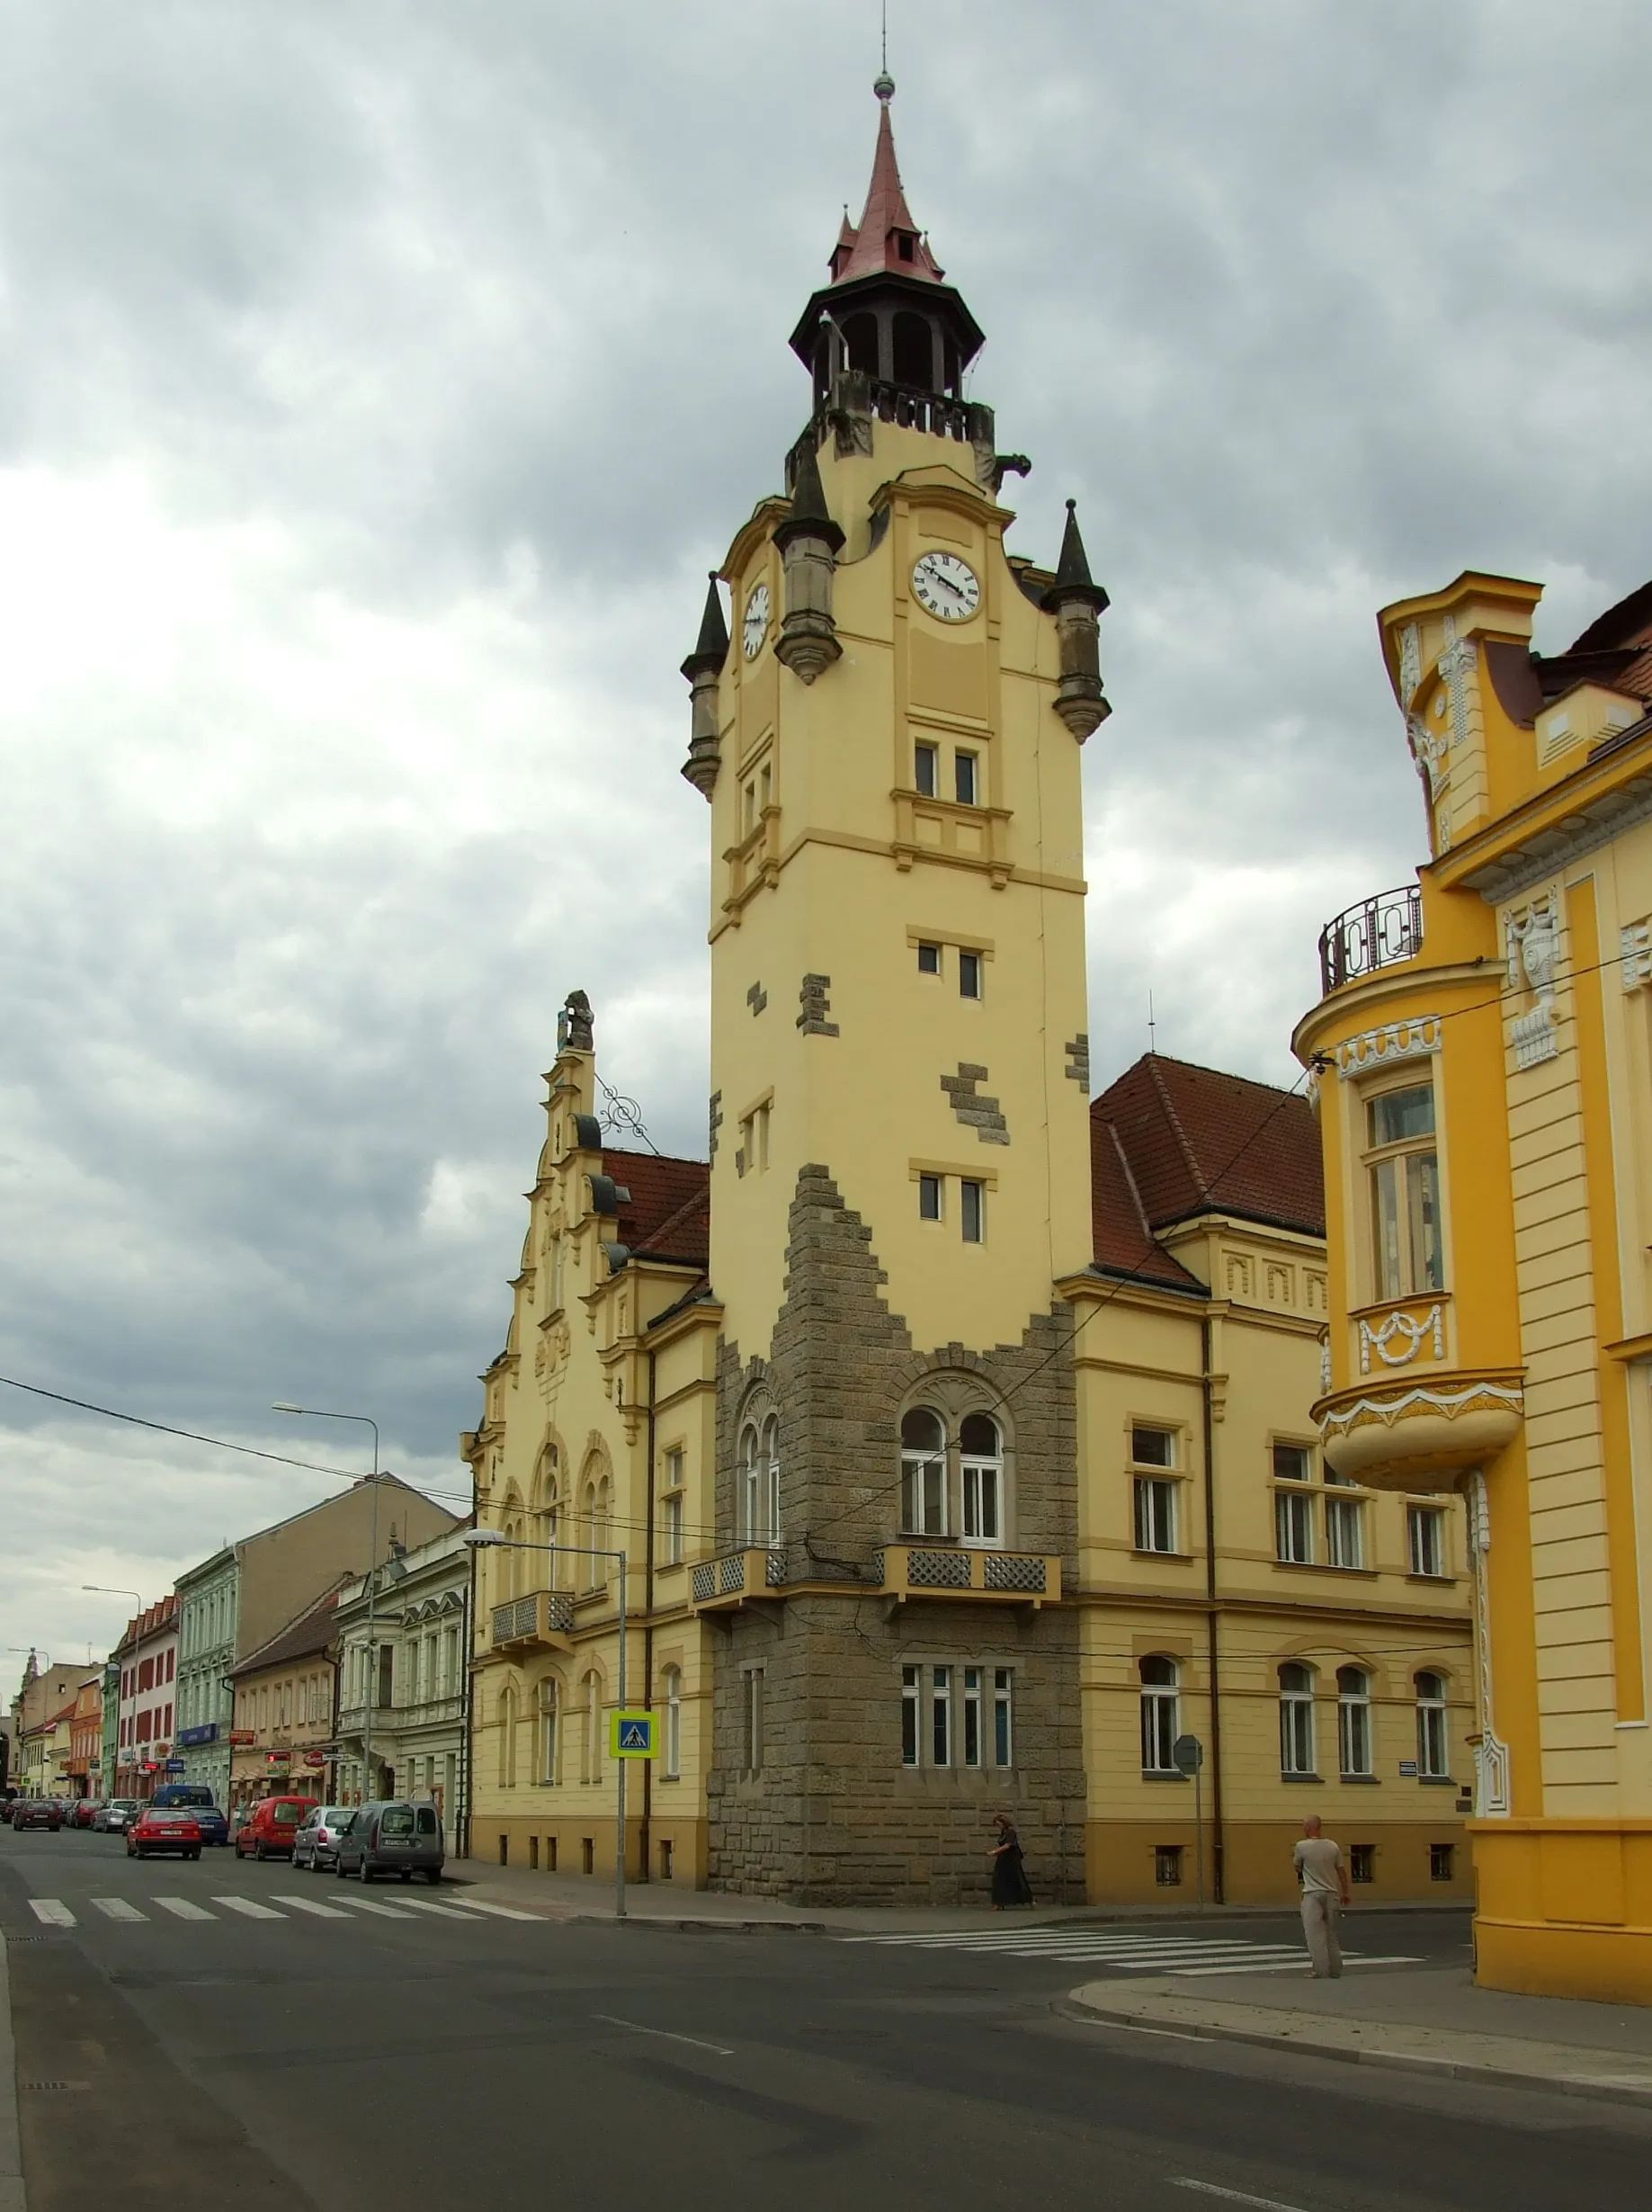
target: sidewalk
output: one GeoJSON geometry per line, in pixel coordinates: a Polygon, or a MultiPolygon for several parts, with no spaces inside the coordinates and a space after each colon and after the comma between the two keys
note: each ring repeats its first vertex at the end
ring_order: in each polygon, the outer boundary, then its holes
{"type": "MultiPolygon", "coordinates": [[[[627,1884],[626,1909],[629,1921],[688,1929],[869,1933],[944,1932],[986,1929],[1010,1930],[1065,1924],[1165,1920],[1214,1925],[1279,1917],[1290,1905],[1211,1908],[1199,1916],[1188,1906],[1059,1905],[997,1914],[985,1901],[978,1907],[822,1906],[692,1889],[668,1880],[627,1884]]],[[[520,1867],[500,1867],[478,1859],[448,1859],[445,1878],[485,1900],[541,1912],[549,1919],[612,1922],[616,1915],[613,1877],[552,1875],[520,1867]]],[[[1461,1907],[1409,1904],[1394,1911],[1458,1910],[1461,1907]]]]}
{"type": "Polygon", "coordinates": [[[1237,2041],[1412,2072],[1630,2102],[1652,2109],[1652,2009],[1531,1996],[1474,1987],[1468,1967],[1368,1973],[1355,1967],[1337,1981],[1264,1975],[1225,1977],[1219,1994],[1183,1977],[1087,1984],[1073,1992],[1072,2006],[1086,2017],[1165,2035],[1237,2041]]]}

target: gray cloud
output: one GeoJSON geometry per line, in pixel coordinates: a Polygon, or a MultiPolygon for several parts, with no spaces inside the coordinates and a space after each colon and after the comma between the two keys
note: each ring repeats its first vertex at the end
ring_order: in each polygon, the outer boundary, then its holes
{"type": "MultiPolygon", "coordinates": [[[[0,104],[0,733],[11,832],[0,873],[0,1365],[5,1372],[278,1449],[294,1441],[263,1408],[289,1393],[379,1412],[391,1464],[440,1482],[505,1323],[557,1001],[576,981],[596,997],[605,1074],[638,1098],[662,1146],[697,1150],[703,1128],[705,810],[676,775],[701,577],[779,470],[808,397],[783,342],[871,159],[875,23],[711,0],[692,11],[484,0],[460,12],[304,0],[269,11],[159,0],[138,11],[72,1],[13,25],[0,104]]],[[[1646,574],[1648,147],[1636,94],[1649,42],[1643,10],[1603,0],[1564,27],[1535,0],[1096,7],[1080,0],[977,4],[943,46],[896,5],[897,130],[914,208],[990,335],[973,387],[1033,461],[1017,542],[1048,556],[1070,491],[1114,604],[1103,629],[1113,715],[1086,748],[1092,1024],[1102,1077],[1143,1047],[1150,989],[1165,1049],[1290,1080],[1289,1027],[1315,993],[1314,936],[1326,916],[1415,864],[1421,807],[1375,649],[1375,607],[1476,564],[1547,578],[1549,645],[1646,574]]],[[[326,1484],[6,1402],[4,1640],[107,1638],[118,1604],[81,1597],[83,1580],[160,1586],[187,1560],[326,1484]]]]}

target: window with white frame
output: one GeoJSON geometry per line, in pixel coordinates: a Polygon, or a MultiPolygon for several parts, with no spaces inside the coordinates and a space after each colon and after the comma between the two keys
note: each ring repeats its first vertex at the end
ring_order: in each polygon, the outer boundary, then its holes
{"type": "Polygon", "coordinates": [[[661,1773],[664,1779],[678,1779],[681,1774],[682,1674],[675,1665],[666,1667],[663,1673],[663,1697],[664,1722],[661,1750],[661,1773]]]}
{"type": "Polygon", "coordinates": [[[1008,1667],[929,1662],[906,1664],[901,1670],[901,1759],[907,1768],[1009,1769],[1014,1754],[1014,1670],[1008,1667]]]}
{"type": "Polygon", "coordinates": [[[1417,1766],[1419,1778],[1442,1778],[1450,1775],[1446,1684],[1444,1677],[1434,1670],[1422,1670],[1415,1675],[1417,1766]]]}
{"type": "Polygon", "coordinates": [[[601,1783],[603,1753],[601,1736],[602,1709],[602,1691],[600,1676],[593,1670],[585,1674],[581,1683],[580,1722],[580,1780],[582,1785],[592,1786],[601,1783]]]}
{"type": "Polygon", "coordinates": [[[960,1440],[962,1504],[962,1535],[965,1541],[987,1546],[1002,1544],[1002,1493],[1003,1464],[1000,1435],[996,1423],[984,1413],[967,1414],[960,1425],[960,1440]]]}
{"type": "Polygon", "coordinates": [[[558,1681],[555,1677],[548,1676],[540,1681],[537,1693],[538,1715],[538,1779],[541,1785],[554,1786],[559,1779],[558,1764],[559,1704],[558,1681]]]}
{"type": "Polygon", "coordinates": [[[668,1565],[681,1563],[683,1554],[684,1454],[681,1447],[671,1447],[665,1452],[662,1477],[661,1551],[662,1563],[668,1565]]]}
{"type": "MultiPolygon", "coordinates": [[[[1138,1473],[1132,1475],[1132,1512],[1134,1548],[1139,1552],[1173,1554],[1180,1549],[1178,1478],[1170,1473],[1147,1474],[1138,1473]]],[[[1177,1463],[1177,1432],[1169,1428],[1137,1422],[1130,1430],[1130,1456],[1133,1467],[1171,1470],[1177,1463]]]]}
{"type": "Polygon", "coordinates": [[[777,1416],[771,1412],[764,1417],[749,1419],[743,1429],[740,1446],[742,1541],[750,1545],[776,1544],[780,1537],[780,1450],[777,1416]]]}
{"type": "Polygon", "coordinates": [[[944,1428],[940,1414],[927,1407],[915,1407],[907,1411],[901,1423],[902,1531],[910,1535],[936,1536],[947,1533],[947,1471],[944,1428]]]}
{"type": "Polygon", "coordinates": [[[1362,1668],[1346,1665],[1337,1670],[1339,1771],[1344,1778],[1366,1778],[1373,1773],[1371,1694],[1370,1675],[1362,1668]]]}
{"type": "Polygon", "coordinates": [[[1413,1576],[1434,1578],[1446,1577],[1446,1512],[1442,1507],[1408,1505],[1406,1509],[1407,1569],[1413,1576]]]}
{"type": "Polygon", "coordinates": [[[496,1718],[498,1732],[497,1781],[502,1787],[514,1787],[516,1779],[517,1699],[514,1689],[508,1687],[500,1693],[496,1705],[496,1718]]]}
{"type": "Polygon", "coordinates": [[[1281,1488],[1275,1490],[1274,1503],[1276,1555],[1282,1563],[1308,1564],[1313,1562],[1313,1496],[1310,1491],[1281,1488]]]}
{"type": "Polygon", "coordinates": [[[1311,1668],[1298,1662],[1287,1662],[1279,1668],[1281,1772],[1286,1776],[1312,1776],[1316,1775],[1314,1674],[1311,1668]]]}
{"type": "Polygon", "coordinates": [[[1178,1663],[1167,1655],[1156,1654],[1145,1657],[1139,1661],[1141,1754],[1143,1773],[1162,1774],[1177,1772],[1172,1751],[1180,1733],[1178,1663]]]}
{"type": "Polygon", "coordinates": [[[1364,1566],[1363,1523],[1364,1510],[1362,1500],[1326,1495],[1325,1504],[1327,1563],[1342,1569],[1359,1569],[1364,1566]]]}
{"type": "Polygon", "coordinates": [[[1442,1290],[1444,1284],[1433,1089],[1431,1082],[1382,1092],[1366,1100],[1366,1165],[1371,1192],[1374,1296],[1380,1301],[1442,1290]]]}

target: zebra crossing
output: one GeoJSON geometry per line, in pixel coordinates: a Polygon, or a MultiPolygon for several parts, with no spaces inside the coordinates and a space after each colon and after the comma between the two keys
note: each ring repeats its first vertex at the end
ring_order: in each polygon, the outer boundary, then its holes
{"type": "Polygon", "coordinates": [[[51,1897],[31,1897],[27,1901],[37,1921],[46,1927],[69,1929],[103,1920],[122,1926],[174,1921],[199,1923],[247,1921],[267,1923],[299,1919],[347,1922],[362,1917],[395,1920],[418,1924],[436,1918],[477,1927],[496,1920],[544,1923],[548,1916],[487,1901],[442,1902],[423,1896],[402,1896],[394,1903],[345,1893],[337,1903],[306,1895],[274,1894],[268,1900],[233,1894],[213,1895],[201,1900],[177,1894],[156,1894],[137,1900],[121,1896],[94,1896],[71,1902],[51,1897]]]}
{"type": "MultiPolygon", "coordinates": [[[[1087,1965],[1103,1973],[1167,1975],[1186,1977],[1306,1970],[1307,1952],[1299,1943],[1278,1943],[1213,1935],[1170,1934],[1081,1925],[938,1932],[856,1934],[837,1939],[853,1944],[958,1952],[980,1957],[1012,1957],[1087,1965]]],[[[1360,1954],[1344,1951],[1346,1965],[1387,1966],[1421,1963],[1413,1956],[1360,1954]]]]}

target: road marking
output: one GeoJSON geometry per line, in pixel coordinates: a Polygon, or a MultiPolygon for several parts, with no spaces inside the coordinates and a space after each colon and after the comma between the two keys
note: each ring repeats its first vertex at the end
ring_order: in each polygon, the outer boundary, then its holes
{"type": "Polygon", "coordinates": [[[408,1921],[414,1918],[403,1906],[392,1906],[377,1901],[353,1896],[343,1896],[340,1903],[355,1912],[365,1912],[375,1916],[388,1917],[402,1921],[408,1921]]]}
{"type": "Polygon", "coordinates": [[[402,1903],[417,1911],[452,1920],[466,1924],[476,1925],[475,1921],[468,1912],[424,1898],[409,1896],[401,1900],[402,1903]]]}
{"type": "Polygon", "coordinates": [[[1169,2177],[1172,2185],[1249,2206],[1265,2208],[1265,2212],[1301,2212],[1299,2208],[1277,2200],[1184,2177],[1169,2177]]]}
{"type": "Polygon", "coordinates": [[[48,1898],[31,1898],[28,1903],[39,1921],[46,1925],[67,1928],[77,1925],[76,1917],[65,1903],[58,1900],[48,1898]]]}
{"type": "Polygon", "coordinates": [[[544,1915],[478,1900],[466,1898],[452,1900],[453,1903],[460,1909],[515,1921],[538,1921],[545,1919],[544,1915]]]}
{"type": "Polygon", "coordinates": [[[214,1897],[212,1902],[250,1919],[280,1921],[286,1919],[286,1915],[255,1901],[237,1896],[226,1895],[214,1897]]]}
{"type": "Polygon", "coordinates": [[[111,1921],[125,1923],[147,1922],[148,1917],[126,1899],[119,1897],[94,1897],[90,1901],[96,1909],[111,1921]]]}
{"type": "Polygon", "coordinates": [[[614,2016],[597,2014],[593,2018],[642,2034],[677,2041],[722,2055],[736,2055],[735,2050],[688,2036],[649,2027],[614,2016]]]}
{"type": "Polygon", "coordinates": [[[349,1914],[334,1905],[325,1904],[315,1899],[288,1894],[277,1894],[276,1902],[291,1909],[306,1912],[317,1917],[333,1919],[349,1919],[349,1914]]]}
{"type": "Polygon", "coordinates": [[[192,1921],[214,1921],[218,1917],[189,1899],[180,1896],[156,1895],[152,1902],[182,1920],[192,1921]]]}

